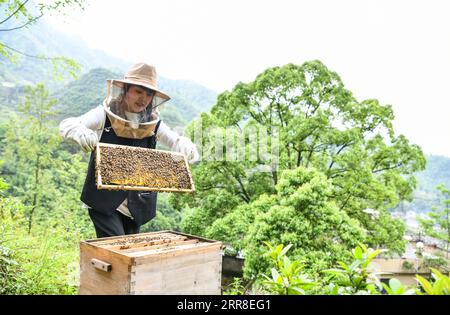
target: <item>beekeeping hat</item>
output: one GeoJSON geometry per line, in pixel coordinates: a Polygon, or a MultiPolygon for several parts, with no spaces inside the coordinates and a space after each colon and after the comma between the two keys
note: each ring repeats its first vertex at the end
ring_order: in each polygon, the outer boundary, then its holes
{"type": "Polygon", "coordinates": [[[155,67],[144,63],[138,63],[133,65],[129,71],[125,75],[123,80],[107,80],[109,85],[113,81],[118,84],[132,84],[142,86],[151,90],[155,92],[154,98],[155,100],[152,105],[155,107],[160,105],[166,101],[168,101],[170,98],[166,93],[157,88],[157,76],[155,67]]]}
{"type": "Polygon", "coordinates": [[[157,87],[156,75],[156,71],[154,67],[144,63],[137,63],[127,72],[122,80],[107,80],[107,96],[104,102],[104,107],[106,112],[117,135],[123,137],[137,139],[141,139],[153,135],[156,125],[159,120],[159,117],[154,109],[170,99],[168,95],[157,87]],[[150,103],[141,113],[134,113],[127,111],[127,107],[125,95],[130,85],[137,85],[142,87],[148,91],[152,96],[150,103]]]}

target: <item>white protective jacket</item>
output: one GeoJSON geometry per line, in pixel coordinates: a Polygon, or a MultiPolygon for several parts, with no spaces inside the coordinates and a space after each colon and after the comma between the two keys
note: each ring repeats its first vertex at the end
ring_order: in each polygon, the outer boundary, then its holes
{"type": "MultiPolygon", "coordinates": [[[[87,139],[91,139],[88,148],[93,151],[97,143],[101,138],[106,120],[106,113],[102,104],[79,117],[71,117],[64,120],[60,123],[59,129],[60,135],[66,139],[72,140],[84,147],[86,143],[81,143],[87,139]]],[[[196,146],[187,138],[179,135],[173,131],[161,120],[157,133],[157,140],[174,151],[182,153],[186,155],[190,163],[198,162],[199,156],[196,146]]],[[[131,218],[131,214],[128,208],[126,198],[116,210],[131,218]]]]}
{"type": "MultiPolygon", "coordinates": [[[[106,112],[102,105],[100,105],[82,115],[77,117],[72,117],[62,120],[59,126],[59,133],[63,138],[72,140],[78,143],[80,138],[84,133],[89,132],[87,129],[94,131],[97,135],[97,139],[101,139],[106,120],[106,112]]],[[[176,147],[177,141],[181,137],[167,126],[162,120],[158,128],[157,137],[158,141],[159,141],[166,146],[174,150],[178,151],[176,147]]]]}
{"type": "MultiPolygon", "coordinates": [[[[106,119],[106,113],[102,104],[99,106],[80,116],[67,118],[60,123],[59,129],[60,135],[66,139],[72,140],[80,144],[82,138],[88,136],[92,136],[93,131],[97,137],[93,137],[98,142],[102,135],[106,119]]],[[[199,156],[196,146],[190,139],[179,135],[168,127],[162,120],[157,132],[157,140],[174,151],[182,153],[186,155],[190,163],[198,162],[199,156]]]]}

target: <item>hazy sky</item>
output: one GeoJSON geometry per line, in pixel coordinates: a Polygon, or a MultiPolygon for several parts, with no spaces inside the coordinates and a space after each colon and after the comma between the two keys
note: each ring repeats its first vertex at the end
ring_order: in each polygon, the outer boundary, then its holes
{"type": "Polygon", "coordinates": [[[232,88],[238,81],[249,82],[268,67],[319,59],[330,69],[339,73],[346,87],[359,99],[378,98],[382,104],[392,104],[396,117],[394,124],[397,133],[405,134],[412,142],[421,146],[426,153],[450,156],[450,109],[448,95],[450,88],[450,0],[400,1],[371,1],[357,0],[353,1],[245,0],[126,0],[87,0],[88,4],[85,10],[66,17],[66,23],[50,18],[50,22],[62,31],[79,35],[90,47],[103,50],[109,54],[133,62],[144,61],[155,65],[159,74],[172,79],[190,79],[219,92],[232,88]]]}

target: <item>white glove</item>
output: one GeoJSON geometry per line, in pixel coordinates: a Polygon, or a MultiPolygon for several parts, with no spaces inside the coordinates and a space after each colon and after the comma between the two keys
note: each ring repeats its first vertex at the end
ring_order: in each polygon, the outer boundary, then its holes
{"type": "Polygon", "coordinates": [[[184,154],[187,158],[189,163],[192,164],[198,161],[199,161],[199,154],[195,144],[189,139],[185,137],[181,136],[179,137],[178,137],[174,145],[174,149],[178,152],[184,154]]]}
{"type": "Polygon", "coordinates": [[[98,142],[98,138],[96,133],[92,130],[88,128],[84,127],[79,129],[73,134],[72,139],[76,141],[82,148],[85,152],[93,151],[95,149],[98,142]]]}

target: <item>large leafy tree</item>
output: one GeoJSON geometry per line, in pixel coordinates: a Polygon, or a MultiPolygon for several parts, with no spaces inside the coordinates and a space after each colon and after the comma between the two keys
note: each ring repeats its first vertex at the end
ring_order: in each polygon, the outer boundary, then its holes
{"type": "Polygon", "coordinates": [[[331,198],[333,190],[331,182],[323,173],[314,169],[300,167],[293,170],[284,170],[276,187],[276,193],[269,196],[264,194],[251,203],[242,205],[222,219],[216,220],[212,226],[206,230],[207,236],[215,238],[222,238],[244,252],[246,259],[245,272],[248,277],[256,276],[259,272],[268,270],[269,262],[264,255],[265,247],[261,245],[265,242],[276,244],[292,244],[294,249],[292,253],[296,258],[304,261],[307,268],[313,271],[318,271],[329,266],[334,261],[345,256],[347,249],[364,240],[365,232],[358,220],[350,218],[346,212],[338,208],[331,198]]]}
{"type": "Polygon", "coordinates": [[[1,174],[10,185],[8,191],[10,195],[20,198],[26,207],[26,214],[29,232],[35,222],[44,221],[56,224],[63,224],[69,221],[76,222],[83,216],[80,209],[79,194],[84,177],[86,163],[80,155],[70,154],[63,148],[65,144],[61,142],[61,138],[58,134],[56,124],[51,118],[56,114],[55,106],[57,102],[49,96],[48,92],[41,83],[34,87],[27,87],[24,101],[19,107],[19,111],[5,127],[5,134],[2,145],[2,153],[0,167],[1,174]]]}
{"type": "MultiPolygon", "coordinates": [[[[370,237],[367,241],[371,246],[385,246],[400,253],[404,246],[403,235],[404,225],[390,216],[388,209],[395,206],[401,200],[410,198],[416,184],[414,172],[425,168],[425,158],[419,146],[411,144],[403,135],[395,135],[392,124],[394,116],[391,106],[381,104],[375,99],[359,101],[345,87],[337,73],[331,71],[319,61],[312,61],[299,65],[292,64],[268,69],[259,75],[252,83],[238,83],[232,91],[227,91],[218,96],[217,102],[210,112],[191,124],[189,131],[203,150],[203,162],[193,170],[197,191],[194,196],[176,200],[175,205],[190,208],[183,222],[184,230],[203,235],[211,225],[256,200],[264,193],[274,194],[280,171],[302,167],[313,167],[323,173],[332,186],[330,198],[335,202],[337,209],[344,211],[352,218],[359,221],[370,237]],[[279,138],[279,162],[277,166],[261,171],[268,163],[260,153],[256,159],[229,159],[229,153],[233,155],[235,150],[247,153],[259,146],[258,152],[271,152],[263,147],[273,145],[279,138]],[[257,130],[256,138],[263,139],[263,146],[254,144],[255,132],[250,130],[257,130]],[[211,151],[222,150],[223,156],[217,155],[210,159],[211,151]],[[378,215],[375,219],[365,209],[374,209],[378,215]]],[[[245,220],[245,215],[235,219],[245,220]]],[[[234,220],[229,227],[238,223],[234,220]]]]}
{"type": "Polygon", "coordinates": [[[2,170],[11,186],[10,187],[12,194],[16,196],[21,196],[24,202],[28,207],[28,228],[30,231],[32,225],[35,213],[44,208],[47,203],[48,194],[43,193],[51,187],[50,182],[51,173],[54,163],[53,154],[60,141],[52,129],[51,117],[55,114],[53,107],[57,104],[55,100],[49,98],[48,92],[43,85],[38,85],[34,88],[29,86],[26,90],[25,99],[19,107],[19,117],[13,118],[8,127],[4,141],[5,147],[4,157],[5,163],[2,170]]]}

